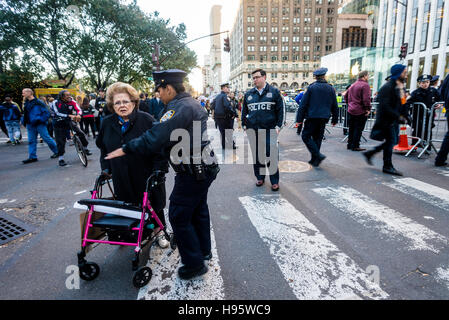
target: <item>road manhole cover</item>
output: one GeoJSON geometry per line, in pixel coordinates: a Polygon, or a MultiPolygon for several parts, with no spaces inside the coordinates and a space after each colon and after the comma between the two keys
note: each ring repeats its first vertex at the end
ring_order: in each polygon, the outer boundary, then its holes
{"type": "Polygon", "coordinates": [[[305,172],[311,170],[311,165],[307,163],[299,161],[296,161],[288,160],[286,161],[280,161],[279,164],[279,170],[280,172],[289,173],[296,173],[305,172]]]}
{"type": "Polygon", "coordinates": [[[35,229],[16,218],[1,212],[0,213],[0,245],[2,245],[16,239],[21,237],[29,233],[35,229]]]}

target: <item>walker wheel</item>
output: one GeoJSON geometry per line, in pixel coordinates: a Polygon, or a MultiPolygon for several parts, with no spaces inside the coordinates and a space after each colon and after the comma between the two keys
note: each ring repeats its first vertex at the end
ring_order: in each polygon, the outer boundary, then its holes
{"type": "Polygon", "coordinates": [[[95,279],[99,274],[100,273],[100,269],[98,265],[96,263],[92,262],[87,262],[80,266],[79,267],[79,274],[80,278],[86,281],[91,281],[95,279]]]}
{"type": "Polygon", "coordinates": [[[141,288],[148,284],[152,277],[152,270],[148,267],[140,267],[135,273],[133,279],[133,285],[137,288],[141,288]]]}
{"type": "Polygon", "coordinates": [[[172,250],[176,250],[177,246],[175,237],[173,234],[170,239],[170,246],[172,250]]]}

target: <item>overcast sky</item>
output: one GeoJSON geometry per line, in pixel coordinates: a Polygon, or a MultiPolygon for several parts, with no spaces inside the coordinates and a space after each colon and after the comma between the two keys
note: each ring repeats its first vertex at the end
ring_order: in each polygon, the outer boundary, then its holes
{"type": "MultiPolygon", "coordinates": [[[[150,0],[139,0],[138,5],[147,13],[158,11],[164,19],[170,18],[172,25],[176,25],[183,23],[186,25],[187,41],[209,34],[210,29],[209,18],[211,9],[213,5],[222,5],[222,18],[221,31],[231,30],[236,16],[240,0],[196,0],[192,1],[182,0],[164,0],[160,1],[150,0]]],[[[197,53],[198,63],[201,67],[204,62],[204,55],[208,54],[210,49],[210,38],[207,38],[193,42],[187,46],[197,53]]],[[[197,67],[189,76],[190,82],[195,89],[200,92],[202,91],[202,79],[201,70],[197,67]]],[[[229,68],[229,53],[221,51],[224,62],[223,68],[229,68]]],[[[228,75],[229,72],[223,75],[228,75]]]]}

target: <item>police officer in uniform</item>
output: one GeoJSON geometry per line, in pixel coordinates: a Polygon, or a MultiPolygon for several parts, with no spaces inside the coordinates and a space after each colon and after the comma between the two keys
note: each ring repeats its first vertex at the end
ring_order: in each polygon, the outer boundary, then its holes
{"type": "MultiPolygon", "coordinates": [[[[440,96],[439,91],[430,86],[430,81],[432,80],[432,76],[424,74],[418,77],[418,88],[412,92],[410,97],[407,101],[405,108],[408,109],[412,116],[412,125],[413,130],[412,135],[419,138],[424,137],[424,140],[428,141],[428,133],[429,125],[434,127],[434,115],[430,115],[432,105],[436,102],[442,101],[440,96]],[[423,103],[427,106],[427,114],[422,106],[423,105],[414,104],[418,102],[423,103]]],[[[412,145],[416,144],[418,140],[417,138],[412,138],[412,145]]]]}
{"type": "MultiPolygon", "coordinates": [[[[266,81],[266,72],[260,68],[252,72],[252,76],[255,87],[247,92],[244,97],[242,111],[242,123],[244,130],[249,129],[254,130],[255,135],[255,139],[249,139],[253,156],[255,155],[254,173],[257,179],[256,186],[261,187],[264,183],[265,175],[261,174],[260,169],[265,167],[265,161],[259,158],[259,133],[261,138],[265,132],[265,154],[268,160],[270,156],[270,152],[277,152],[276,141],[272,141],[270,135],[270,131],[276,129],[277,135],[283,123],[284,109],[284,102],[279,90],[269,85],[266,81]]],[[[279,172],[277,166],[275,173],[270,174],[270,181],[272,185],[272,191],[279,191],[279,172]]],[[[270,166],[270,171],[274,171],[270,164],[266,163],[270,166]]]]}
{"type": "MultiPolygon", "coordinates": [[[[229,84],[227,83],[221,85],[221,93],[216,96],[214,100],[215,104],[214,118],[219,129],[221,137],[221,141],[222,147],[224,150],[226,145],[230,145],[230,143],[226,143],[225,129],[233,129],[233,120],[237,115],[235,110],[233,109],[228,97],[229,91],[229,84]]],[[[233,141],[233,149],[236,149],[235,143],[233,141]]]]}
{"type": "Polygon", "coordinates": [[[317,168],[326,157],[320,153],[321,144],[324,136],[325,127],[332,115],[332,125],[335,126],[338,120],[338,106],[335,89],[325,79],[325,75],[329,69],[326,68],[318,68],[313,74],[317,81],[310,85],[306,93],[302,99],[297,113],[296,122],[300,126],[306,118],[302,134],[302,138],[311,155],[311,159],[308,163],[317,168]]]}
{"type": "Polygon", "coordinates": [[[212,258],[211,247],[209,211],[207,201],[207,195],[209,187],[217,175],[219,170],[214,153],[207,138],[207,113],[196,100],[186,93],[182,83],[186,73],[180,69],[153,72],[154,80],[162,101],[166,106],[166,111],[162,116],[159,123],[157,123],[140,137],[132,140],[121,148],[109,154],[105,159],[110,159],[128,154],[136,154],[149,155],[162,151],[170,163],[176,174],[174,186],[170,199],[169,217],[183,265],[178,271],[180,278],[186,280],[203,274],[209,271],[203,261],[212,258]],[[185,129],[189,134],[190,154],[183,154],[185,149],[172,148],[183,141],[170,141],[171,132],[177,129],[185,129]],[[201,134],[194,135],[194,130],[200,130],[201,134]]]}

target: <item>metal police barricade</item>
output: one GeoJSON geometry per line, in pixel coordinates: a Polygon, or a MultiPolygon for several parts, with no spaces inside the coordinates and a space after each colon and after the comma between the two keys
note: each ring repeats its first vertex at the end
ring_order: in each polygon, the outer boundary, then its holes
{"type": "Polygon", "coordinates": [[[428,129],[427,134],[429,138],[428,144],[426,146],[424,151],[428,150],[433,148],[436,153],[438,152],[434,144],[436,142],[442,144],[445,133],[449,130],[448,126],[449,126],[448,120],[445,113],[442,111],[448,112],[447,107],[449,106],[445,106],[444,102],[437,102],[432,105],[430,115],[434,121],[430,121],[430,124],[427,129],[428,129]]]}
{"type": "Polygon", "coordinates": [[[407,138],[412,139],[411,148],[406,154],[405,157],[407,157],[413,152],[415,152],[418,147],[422,147],[422,151],[418,156],[419,159],[424,153],[430,154],[427,151],[431,145],[429,144],[430,140],[430,136],[432,131],[432,114],[425,104],[421,102],[417,102],[412,104],[412,106],[410,110],[411,114],[411,121],[412,135],[407,138]]]}
{"type": "MultiPolygon", "coordinates": [[[[376,115],[377,109],[379,103],[377,102],[372,102],[371,105],[372,105],[370,113],[366,122],[365,127],[363,131],[364,132],[370,133],[374,124],[376,119],[376,115]]],[[[366,142],[366,139],[365,140],[366,142]]]]}

